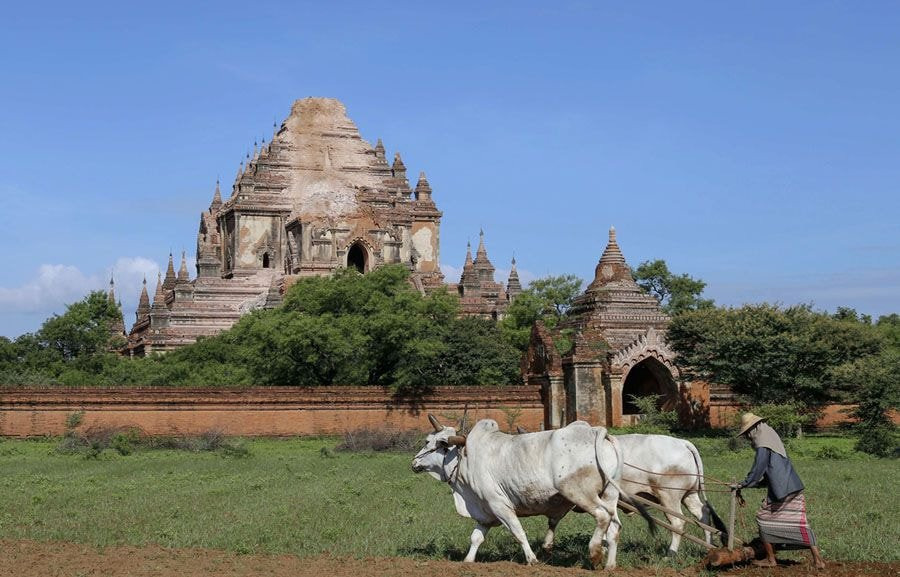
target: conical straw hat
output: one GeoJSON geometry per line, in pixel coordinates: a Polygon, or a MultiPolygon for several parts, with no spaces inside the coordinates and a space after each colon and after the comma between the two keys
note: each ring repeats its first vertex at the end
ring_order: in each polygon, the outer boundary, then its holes
{"type": "Polygon", "coordinates": [[[741,418],[741,427],[740,431],[736,436],[741,436],[748,432],[750,429],[760,422],[765,420],[764,418],[748,412],[743,414],[741,418]]]}

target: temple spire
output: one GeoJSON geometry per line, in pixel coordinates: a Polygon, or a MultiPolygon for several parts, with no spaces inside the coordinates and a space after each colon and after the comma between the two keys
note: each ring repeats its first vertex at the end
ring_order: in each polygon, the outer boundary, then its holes
{"type": "Polygon", "coordinates": [[[181,262],[179,270],[177,276],[177,283],[189,282],[189,274],[187,269],[186,260],[186,252],[182,250],[181,262]]]}
{"type": "Polygon", "coordinates": [[[109,303],[114,304],[116,303],[115,293],[114,286],[114,279],[111,274],[109,285],[108,295],[108,299],[109,303]]]}
{"type": "Polygon", "coordinates": [[[140,322],[145,317],[149,314],[151,307],[147,287],[146,275],[144,276],[141,294],[136,312],[136,322],[140,322]]]}
{"type": "Polygon", "coordinates": [[[215,190],[213,199],[210,206],[210,212],[215,212],[221,207],[222,203],[222,199],[220,189],[220,183],[217,177],[215,190]]]}
{"type": "Polygon", "coordinates": [[[588,290],[595,289],[613,283],[622,283],[636,286],[629,267],[617,243],[616,235],[616,231],[614,227],[610,227],[608,239],[608,243],[595,269],[595,278],[589,286],[588,290]]]}
{"type": "Polygon", "coordinates": [[[163,284],[161,273],[158,273],[158,278],[157,285],[153,301],[152,309],[155,312],[167,309],[166,308],[165,301],[165,295],[164,282],[163,284]]]}
{"type": "Polygon", "coordinates": [[[487,259],[487,254],[484,242],[484,232],[481,228],[479,236],[479,244],[476,255],[476,262],[480,262],[487,259]]]}
{"type": "Polygon", "coordinates": [[[402,160],[400,152],[395,152],[393,163],[391,168],[395,178],[400,179],[406,180],[406,169],[405,165],[402,160]]]}
{"type": "Polygon", "coordinates": [[[431,201],[431,194],[432,190],[428,182],[424,171],[421,170],[415,191],[416,199],[422,201],[431,201]]]}
{"type": "Polygon", "coordinates": [[[516,260],[514,256],[511,262],[511,266],[506,289],[507,300],[511,302],[522,292],[522,288],[516,267],[516,260]]]}
{"type": "Polygon", "coordinates": [[[374,149],[375,154],[376,158],[383,163],[386,164],[385,153],[385,148],[381,138],[379,138],[374,149]]]}
{"type": "Polygon", "coordinates": [[[162,287],[165,291],[169,291],[173,289],[176,283],[176,273],[175,275],[173,256],[170,251],[165,279],[163,283],[162,287]]]}
{"type": "Polygon", "coordinates": [[[463,285],[463,290],[471,289],[478,286],[478,276],[475,269],[472,257],[471,247],[471,243],[467,241],[467,251],[464,265],[460,280],[460,284],[463,285]]]}

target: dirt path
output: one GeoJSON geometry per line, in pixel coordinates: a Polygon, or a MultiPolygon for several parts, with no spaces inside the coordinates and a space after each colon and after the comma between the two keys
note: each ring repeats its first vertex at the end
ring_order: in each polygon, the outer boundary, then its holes
{"type": "MultiPolygon", "coordinates": [[[[240,555],[216,550],[118,546],[100,549],[85,545],[58,542],[46,543],[31,541],[0,541],[0,576],[5,577],[243,577],[259,576],[280,577],[354,577],[371,575],[381,577],[586,577],[598,572],[542,565],[530,567],[508,562],[465,564],[457,562],[399,558],[377,559],[319,558],[303,559],[288,555],[240,555]]],[[[794,577],[805,575],[836,577],[867,576],[900,577],[900,563],[866,563],[832,562],[824,572],[813,571],[805,564],[788,565],[773,569],[744,568],[718,573],[723,576],[760,577],[794,577]]],[[[616,577],[672,577],[681,576],[698,577],[705,574],[697,569],[688,569],[680,572],[670,569],[645,568],[614,571],[616,577]]]]}

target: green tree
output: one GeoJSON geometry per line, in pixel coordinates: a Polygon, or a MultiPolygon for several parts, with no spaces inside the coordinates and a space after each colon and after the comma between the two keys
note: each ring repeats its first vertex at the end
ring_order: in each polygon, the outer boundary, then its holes
{"type": "Polygon", "coordinates": [[[36,333],[29,333],[2,347],[4,351],[0,360],[0,378],[8,384],[102,384],[102,375],[109,364],[116,362],[115,356],[111,351],[124,341],[112,333],[112,327],[121,317],[121,312],[116,304],[109,302],[107,295],[102,291],[94,291],[80,301],[67,305],[65,313],[48,318],[36,333]]]}
{"type": "Polygon", "coordinates": [[[880,316],[875,324],[876,329],[882,335],[885,340],[886,346],[900,353],[900,315],[895,313],[888,315],[880,316]]]}
{"type": "Polygon", "coordinates": [[[487,319],[471,317],[453,319],[445,338],[446,348],[439,356],[439,383],[455,385],[504,385],[521,384],[521,375],[519,365],[521,352],[503,338],[497,323],[487,319]]]}
{"type": "Polygon", "coordinates": [[[798,401],[808,407],[842,395],[847,385],[835,377],[834,369],[844,364],[880,352],[883,340],[873,327],[857,321],[839,320],[824,314],[814,312],[807,306],[796,306],[783,309],[775,305],[761,304],[737,308],[711,308],[686,311],[674,317],[668,331],[668,340],[678,354],[685,373],[692,378],[731,385],[735,391],[755,403],[778,403],[798,401]]]}
{"type": "Polygon", "coordinates": [[[535,321],[540,320],[549,328],[555,327],[564,318],[575,299],[581,292],[582,281],[575,275],[546,276],[532,281],[527,289],[520,293],[510,305],[504,318],[500,323],[501,331],[505,339],[520,351],[526,351],[531,330],[535,321]]]}
{"type": "Polygon", "coordinates": [[[86,357],[107,351],[123,344],[122,338],[113,336],[110,328],[123,317],[118,305],[109,301],[107,294],[102,291],[94,291],[82,300],[67,306],[66,312],[61,315],[55,315],[46,321],[38,332],[37,337],[43,346],[57,352],[63,359],[68,361],[81,357],[86,357]]]}
{"type": "Polygon", "coordinates": [[[714,305],[712,300],[702,298],[702,293],[706,285],[704,281],[693,278],[686,274],[676,275],[670,271],[664,260],[655,260],[642,262],[632,273],[638,285],[651,294],[656,297],[664,311],[668,314],[674,316],[684,311],[710,308],[714,305]]]}
{"type": "Polygon", "coordinates": [[[443,290],[423,297],[408,282],[408,271],[400,265],[381,267],[364,276],[351,269],[339,271],[332,277],[303,279],[294,285],[285,298],[283,312],[319,318],[322,339],[331,339],[331,343],[308,343],[300,349],[310,362],[331,365],[333,361],[319,358],[315,351],[333,350],[338,357],[347,355],[343,376],[339,371],[337,363],[318,373],[329,378],[329,382],[346,382],[413,388],[434,385],[432,368],[445,347],[443,339],[447,327],[458,313],[458,302],[443,290]]]}
{"type": "Polygon", "coordinates": [[[900,351],[888,346],[880,355],[871,355],[846,363],[835,370],[836,378],[853,385],[854,397],[857,406],[852,415],[858,419],[857,427],[860,435],[856,449],[879,456],[890,456],[897,447],[897,430],[889,413],[900,408],[900,351]]]}

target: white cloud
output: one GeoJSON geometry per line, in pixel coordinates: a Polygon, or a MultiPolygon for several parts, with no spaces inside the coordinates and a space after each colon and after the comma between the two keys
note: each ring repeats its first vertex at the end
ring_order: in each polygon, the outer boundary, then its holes
{"type": "MultiPolygon", "coordinates": [[[[139,298],[143,279],[146,274],[150,293],[154,290],[156,277],[160,267],[155,261],[142,257],[122,257],[109,269],[86,274],[76,266],[59,264],[44,264],[39,267],[34,277],[19,287],[0,287],[0,311],[29,317],[39,324],[43,319],[64,312],[66,305],[80,300],[90,292],[96,290],[108,290],[110,273],[114,276],[117,299],[121,300],[125,314],[126,324],[130,324],[139,298]]],[[[12,328],[0,326],[0,334],[9,334],[20,331],[21,327],[12,328]]],[[[26,330],[36,330],[36,326],[26,330]]]]}
{"type": "Polygon", "coordinates": [[[97,275],[88,276],[81,272],[77,267],[57,264],[45,264],[40,266],[35,277],[20,287],[12,288],[0,287],[0,311],[19,312],[35,312],[53,309],[80,299],[89,291],[103,288],[103,283],[97,275]]]}

